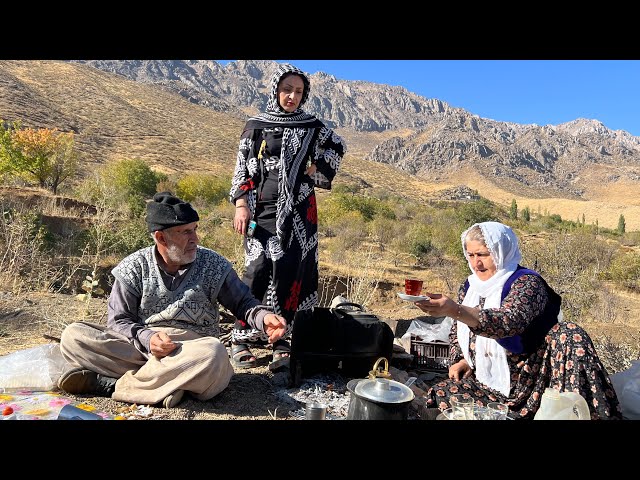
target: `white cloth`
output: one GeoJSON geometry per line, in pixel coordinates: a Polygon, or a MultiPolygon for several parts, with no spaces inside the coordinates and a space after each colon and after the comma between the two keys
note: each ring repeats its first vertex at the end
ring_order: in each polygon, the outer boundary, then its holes
{"type": "MultiPolygon", "coordinates": [[[[481,298],[485,298],[483,309],[492,308],[500,308],[502,299],[501,295],[504,284],[517,268],[522,257],[519,249],[517,237],[510,227],[497,222],[483,222],[472,226],[478,225],[482,232],[486,245],[497,268],[496,273],[486,281],[479,279],[473,270],[472,265],[467,255],[465,240],[468,230],[462,233],[461,237],[464,254],[469,262],[469,267],[473,273],[468,277],[469,287],[462,305],[473,307],[478,306],[481,298]]],[[[478,335],[476,337],[475,376],[482,383],[508,396],[510,392],[510,373],[508,365],[506,349],[492,339],[478,335]]],[[[459,320],[457,324],[458,334],[458,342],[464,357],[473,369],[474,365],[469,354],[469,327],[459,320]]]]}

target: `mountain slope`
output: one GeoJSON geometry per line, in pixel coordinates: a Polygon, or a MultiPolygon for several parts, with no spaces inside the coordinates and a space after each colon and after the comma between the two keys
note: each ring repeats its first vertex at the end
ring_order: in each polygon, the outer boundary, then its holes
{"type": "MultiPolygon", "coordinates": [[[[436,99],[428,99],[398,87],[362,81],[340,80],[330,74],[319,72],[311,76],[311,94],[305,110],[315,114],[331,126],[341,130],[355,147],[366,146],[356,153],[370,154],[369,159],[391,165],[423,178],[447,179],[458,172],[470,168],[488,180],[510,190],[514,195],[541,196],[600,200],[597,189],[593,189],[595,173],[604,173],[603,177],[597,176],[595,185],[605,184],[615,189],[622,182],[640,183],[640,139],[622,131],[612,131],[597,120],[578,119],[558,126],[523,125],[485,119],[436,99]]],[[[251,113],[264,109],[268,96],[269,78],[277,66],[277,62],[262,60],[240,60],[223,66],[212,60],[150,60],[140,61],[96,60],[83,63],[142,82],[156,84],[174,90],[192,102],[223,110],[226,101],[228,112],[235,115],[239,109],[251,113]]]]}
{"type": "Polygon", "coordinates": [[[141,158],[157,169],[166,172],[205,171],[229,175],[233,169],[239,136],[244,122],[236,117],[186,102],[177,94],[160,88],[124,79],[87,66],[55,61],[0,61],[0,118],[8,121],[21,119],[25,126],[54,128],[75,132],[76,144],[83,157],[85,175],[94,166],[114,159],[141,158]]]}
{"type": "MultiPolygon", "coordinates": [[[[346,139],[349,149],[335,183],[353,182],[421,201],[440,197],[443,191],[465,184],[483,195],[508,207],[514,197],[520,207],[560,214],[562,218],[573,220],[585,214],[587,222],[615,229],[620,213],[625,216],[628,231],[640,229],[640,201],[637,196],[638,176],[634,162],[633,137],[630,146],[622,147],[608,129],[591,121],[578,121],[553,128],[502,124],[445,108],[428,127],[364,132],[342,126],[336,129],[346,139]],[[593,161],[598,150],[592,145],[600,144],[600,153],[606,161],[593,161]],[[567,155],[569,149],[584,153],[582,157],[567,155]],[[520,161],[513,160],[519,151],[520,161]]],[[[196,104],[164,85],[145,84],[77,63],[50,61],[0,61],[0,119],[11,121],[21,119],[25,126],[58,128],[76,133],[76,144],[82,155],[83,176],[108,160],[139,157],[155,168],[166,173],[203,172],[230,176],[234,167],[238,140],[244,123],[244,106],[229,107],[229,114],[196,104]]],[[[217,104],[223,111],[227,101],[220,98],[217,104]]],[[[236,72],[237,82],[241,82],[244,72],[236,72]]],[[[263,78],[265,74],[250,70],[255,77],[263,78]]],[[[257,66],[246,60],[246,67],[257,66]]],[[[229,91],[239,88],[230,84],[229,91]]]]}

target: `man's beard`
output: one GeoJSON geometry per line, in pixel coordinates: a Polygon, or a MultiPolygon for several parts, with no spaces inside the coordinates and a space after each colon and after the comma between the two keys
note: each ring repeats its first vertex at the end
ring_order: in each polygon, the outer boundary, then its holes
{"type": "Polygon", "coordinates": [[[196,257],[197,251],[190,253],[182,252],[176,244],[171,244],[167,249],[167,255],[172,263],[180,265],[185,265],[193,262],[196,257]]]}

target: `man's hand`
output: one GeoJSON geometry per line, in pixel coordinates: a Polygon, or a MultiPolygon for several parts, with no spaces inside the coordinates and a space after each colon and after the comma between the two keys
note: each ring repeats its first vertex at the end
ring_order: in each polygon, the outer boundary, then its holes
{"type": "Polygon", "coordinates": [[[150,350],[153,355],[157,358],[162,358],[168,355],[177,348],[177,344],[173,342],[169,336],[164,332],[157,332],[150,338],[150,350]]]}
{"type": "Polygon", "coordinates": [[[269,337],[269,343],[273,343],[283,337],[286,331],[286,319],[282,316],[270,313],[264,317],[264,328],[265,332],[269,337]]]}

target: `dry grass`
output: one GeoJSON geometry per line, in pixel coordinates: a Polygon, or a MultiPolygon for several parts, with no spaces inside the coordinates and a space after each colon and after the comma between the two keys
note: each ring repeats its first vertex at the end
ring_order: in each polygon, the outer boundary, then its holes
{"type": "Polygon", "coordinates": [[[460,175],[458,180],[471,188],[478,190],[480,195],[508,208],[514,198],[520,211],[528,206],[532,213],[542,212],[546,211],[550,214],[558,214],[565,220],[575,221],[584,215],[586,224],[595,224],[597,219],[598,226],[615,230],[618,225],[619,215],[624,215],[627,232],[640,231],[640,202],[637,193],[640,187],[638,183],[621,181],[612,186],[595,186],[585,193],[586,200],[582,200],[554,197],[543,197],[543,193],[532,192],[526,196],[506,190],[478,175],[469,174],[464,176],[460,175]]]}

